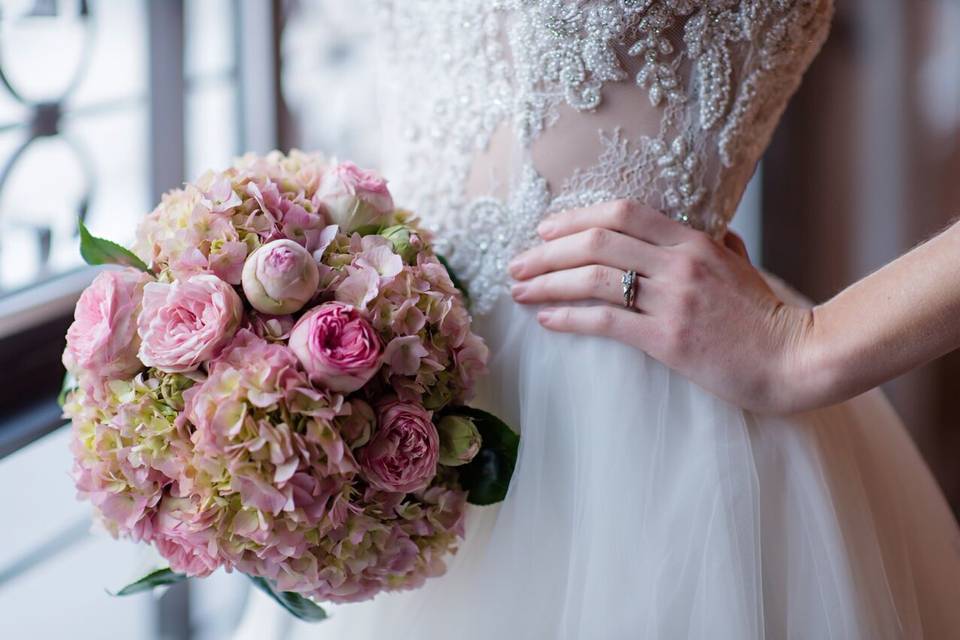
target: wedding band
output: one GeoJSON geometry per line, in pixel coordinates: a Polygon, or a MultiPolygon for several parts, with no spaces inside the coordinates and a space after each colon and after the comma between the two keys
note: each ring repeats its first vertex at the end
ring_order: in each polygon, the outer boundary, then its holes
{"type": "Polygon", "coordinates": [[[635,271],[631,270],[624,273],[621,280],[623,295],[623,303],[626,308],[633,309],[636,295],[636,281],[637,275],[635,271]]]}

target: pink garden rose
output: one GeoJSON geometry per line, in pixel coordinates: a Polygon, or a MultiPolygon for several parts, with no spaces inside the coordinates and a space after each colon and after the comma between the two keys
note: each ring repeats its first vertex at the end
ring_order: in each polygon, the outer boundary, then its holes
{"type": "Polygon", "coordinates": [[[141,341],[139,356],[143,364],[170,373],[191,371],[199,367],[203,362],[215,357],[234,335],[242,319],[243,305],[239,296],[230,285],[214,275],[194,275],[188,279],[170,284],[151,282],[144,287],[143,309],[137,326],[141,341]]]}
{"type": "Polygon", "coordinates": [[[346,233],[350,233],[363,226],[377,223],[394,210],[394,203],[385,180],[375,172],[361,169],[351,162],[342,162],[328,169],[323,175],[316,196],[325,206],[332,223],[336,224],[346,233]]]}
{"type": "Polygon", "coordinates": [[[129,268],[118,271],[113,270],[100,273],[80,297],[75,310],[75,320],[68,329],[66,350],[63,357],[65,366],[75,374],[88,373],[101,380],[131,376],[143,367],[137,357],[138,339],[136,330],[137,316],[142,301],[144,285],[150,280],[148,274],[129,268]]]}
{"type": "Polygon", "coordinates": [[[439,436],[430,413],[419,405],[394,401],[381,407],[378,416],[378,427],[371,441],[361,450],[359,460],[363,475],[373,487],[389,492],[408,493],[424,489],[435,476],[439,455],[439,436]]]}
{"type": "Polygon", "coordinates": [[[303,246],[289,239],[279,239],[262,246],[251,254],[244,265],[242,275],[243,290],[250,304],[257,310],[270,315],[281,315],[293,313],[300,310],[316,293],[319,282],[319,269],[314,257],[303,246]]]}
{"type": "Polygon", "coordinates": [[[381,365],[382,343],[375,330],[356,308],[339,302],[330,302],[316,307],[303,316],[293,328],[288,345],[313,380],[336,392],[351,392],[360,388],[374,376],[381,365]]]}

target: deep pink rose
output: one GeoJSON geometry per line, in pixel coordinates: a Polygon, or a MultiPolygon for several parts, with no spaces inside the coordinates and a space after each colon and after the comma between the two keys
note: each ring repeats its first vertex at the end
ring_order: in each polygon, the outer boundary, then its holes
{"type": "Polygon", "coordinates": [[[363,226],[377,223],[394,210],[394,203],[385,180],[377,173],[359,168],[351,162],[342,162],[328,169],[322,177],[316,197],[323,203],[333,224],[337,224],[343,232],[350,233],[363,226]]]}
{"type": "Polygon", "coordinates": [[[330,390],[340,392],[351,392],[360,388],[375,375],[381,364],[382,343],[375,330],[356,308],[339,302],[329,302],[314,308],[302,317],[292,329],[288,347],[295,353],[312,380],[325,386],[330,390]]]}
{"type": "Polygon", "coordinates": [[[113,270],[101,272],[81,295],[75,309],[74,320],[67,332],[67,344],[63,359],[65,366],[76,374],[89,373],[102,380],[132,376],[143,366],[137,358],[138,340],[136,329],[137,318],[143,295],[144,285],[151,279],[148,275],[134,269],[126,269],[118,271],[113,270]]]}
{"type": "Polygon", "coordinates": [[[373,487],[389,492],[407,493],[424,489],[435,476],[439,454],[439,436],[430,413],[420,405],[395,401],[381,407],[378,413],[378,426],[373,438],[361,451],[359,460],[363,475],[373,487]]]}
{"type": "Polygon", "coordinates": [[[139,356],[144,365],[151,366],[166,372],[184,372],[196,369],[204,362],[216,356],[236,332],[242,319],[243,307],[241,299],[231,286],[216,276],[204,274],[170,284],[151,282],[144,287],[143,310],[139,319],[138,330],[141,341],[139,356]]]}

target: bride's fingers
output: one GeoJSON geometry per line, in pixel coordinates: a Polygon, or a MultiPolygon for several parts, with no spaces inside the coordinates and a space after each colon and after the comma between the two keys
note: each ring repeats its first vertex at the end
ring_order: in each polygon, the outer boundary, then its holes
{"type": "Polygon", "coordinates": [[[574,234],[562,237],[535,247],[523,253],[511,262],[509,268],[510,275],[519,280],[525,280],[544,273],[594,264],[598,264],[625,270],[632,269],[648,277],[664,268],[669,258],[664,249],[623,234],[606,229],[594,228],[574,234]]]}
{"type": "MultiPolygon", "coordinates": [[[[525,282],[519,282],[512,286],[513,299],[523,304],[534,304],[592,300],[598,300],[623,305],[623,289],[622,278],[625,272],[615,268],[599,265],[591,265],[583,267],[544,274],[525,282]]],[[[659,284],[639,276],[636,281],[634,307],[639,310],[646,310],[659,284]]]]}
{"type": "Polygon", "coordinates": [[[594,228],[604,228],[619,232],[657,245],[670,246],[678,244],[689,238],[694,230],[641,203],[630,200],[618,200],[603,203],[580,209],[572,209],[549,216],[538,227],[538,234],[547,241],[594,228]]]}
{"type": "Polygon", "coordinates": [[[589,307],[554,307],[541,310],[538,314],[538,320],[545,328],[559,332],[601,336],[611,338],[631,345],[649,353],[661,342],[663,337],[657,320],[652,316],[613,306],[605,305],[589,307]]]}

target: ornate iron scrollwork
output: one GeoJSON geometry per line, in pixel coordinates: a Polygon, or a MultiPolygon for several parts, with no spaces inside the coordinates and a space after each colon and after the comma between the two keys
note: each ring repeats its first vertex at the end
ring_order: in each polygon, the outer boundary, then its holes
{"type": "MultiPolygon", "coordinates": [[[[28,99],[15,85],[5,70],[4,59],[0,55],[0,86],[16,101],[28,109],[30,114],[22,124],[28,133],[25,139],[0,165],[0,197],[14,169],[30,147],[39,140],[46,138],[56,138],[63,141],[73,153],[83,173],[84,188],[73,214],[76,219],[85,220],[95,189],[95,175],[89,155],[78,140],[64,132],[61,127],[64,106],[81,81],[90,56],[94,36],[93,23],[88,3],[84,0],[78,3],[77,15],[83,26],[84,34],[80,60],[75,71],[64,88],[55,98],[36,101],[28,99]]],[[[52,231],[49,224],[28,224],[36,234],[41,260],[41,270],[45,268],[49,259],[52,237],[52,231]]],[[[57,4],[46,0],[36,0],[28,16],[56,16],[58,11],[57,4]]],[[[0,19],[10,19],[1,14],[0,19]]]]}

